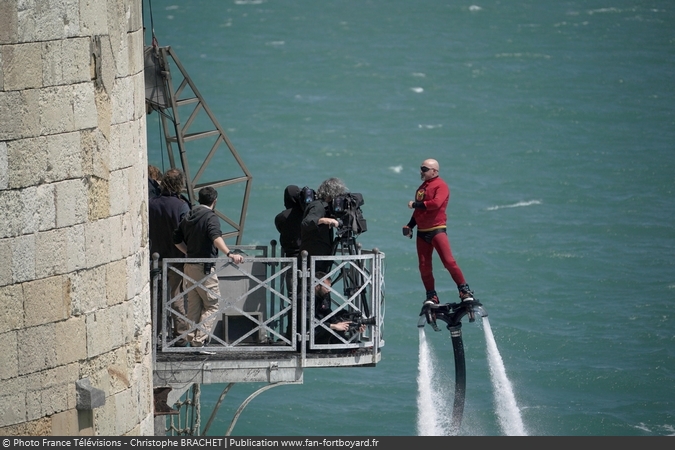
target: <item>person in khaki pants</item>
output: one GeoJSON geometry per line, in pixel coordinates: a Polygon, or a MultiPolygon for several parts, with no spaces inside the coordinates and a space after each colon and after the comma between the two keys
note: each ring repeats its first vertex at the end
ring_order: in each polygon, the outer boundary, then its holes
{"type": "MultiPolygon", "coordinates": [[[[223,239],[219,219],[213,210],[217,201],[217,191],[211,187],[204,187],[199,192],[198,197],[199,205],[195,206],[182,220],[173,235],[173,241],[176,247],[186,254],[186,258],[217,258],[219,249],[236,264],[243,262],[243,256],[230,251],[223,239]]],[[[197,328],[188,334],[188,341],[192,347],[203,347],[208,344],[210,334],[216,319],[215,314],[218,309],[218,299],[220,295],[218,278],[213,264],[209,263],[185,263],[184,268],[184,288],[187,292],[187,316],[190,321],[198,324],[197,328]],[[209,275],[207,279],[202,282],[202,287],[189,290],[194,283],[190,279],[200,281],[205,275],[209,275]]],[[[202,352],[212,354],[213,352],[202,352]]]]}

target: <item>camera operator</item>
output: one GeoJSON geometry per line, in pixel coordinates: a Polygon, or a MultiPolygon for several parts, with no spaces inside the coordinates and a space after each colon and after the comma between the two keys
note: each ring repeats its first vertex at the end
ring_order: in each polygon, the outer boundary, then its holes
{"type": "MultiPolygon", "coordinates": [[[[318,284],[315,289],[315,306],[314,315],[317,320],[321,320],[332,313],[332,307],[330,293],[330,288],[333,280],[329,277],[323,281],[323,284],[318,284]]],[[[358,329],[358,333],[363,333],[367,327],[363,324],[355,327],[352,323],[352,321],[346,320],[338,314],[335,314],[325,322],[329,324],[330,329],[336,332],[346,340],[350,337],[348,331],[358,329]]],[[[315,342],[318,344],[337,344],[342,342],[328,331],[321,327],[317,327],[315,333],[315,342]]],[[[320,279],[327,275],[323,272],[316,272],[316,278],[320,279]]]]}
{"type": "MultiPolygon", "coordinates": [[[[301,225],[301,244],[300,251],[305,250],[310,257],[315,256],[333,255],[334,233],[333,229],[338,227],[340,223],[337,219],[331,217],[331,203],[334,198],[347,194],[348,190],[343,181],[337,178],[329,178],[321,183],[316,192],[317,199],[307,205],[301,225]]],[[[316,271],[329,272],[333,261],[317,261],[315,267],[316,271]]]]}

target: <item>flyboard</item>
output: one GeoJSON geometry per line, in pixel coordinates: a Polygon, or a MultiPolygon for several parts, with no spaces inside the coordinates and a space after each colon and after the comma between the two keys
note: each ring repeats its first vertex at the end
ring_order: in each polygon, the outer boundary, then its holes
{"type": "Polygon", "coordinates": [[[418,328],[423,328],[427,323],[436,331],[441,331],[436,321],[445,322],[450,333],[453,346],[455,366],[455,394],[453,407],[452,428],[458,431],[462,421],[465,400],[466,384],[466,372],[464,350],[461,329],[463,317],[468,316],[470,322],[474,322],[476,315],[487,317],[487,313],[478,299],[470,297],[458,303],[434,304],[429,302],[423,305],[418,323],[418,328]]]}

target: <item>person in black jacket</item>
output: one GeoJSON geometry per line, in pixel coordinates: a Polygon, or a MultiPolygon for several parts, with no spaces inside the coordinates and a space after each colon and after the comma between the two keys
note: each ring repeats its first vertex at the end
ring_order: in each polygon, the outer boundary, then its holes
{"type": "MultiPolygon", "coordinates": [[[[217,192],[213,187],[207,186],[200,190],[198,196],[199,205],[195,206],[181,222],[173,235],[173,241],[177,248],[186,254],[187,258],[217,258],[219,249],[236,264],[243,262],[243,257],[230,251],[223,239],[220,224],[220,220],[214,211],[217,200],[217,192]]],[[[213,332],[220,293],[219,288],[219,281],[213,264],[207,263],[185,263],[184,268],[184,286],[187,291],[194,283],[187,278],[194,280],[201,280],[206,275],[210,276],[202,282],[200,287],[189,291],[187,297],[187,316],[190,321],[198,324],[197,328],[188,334],[188,340],[192,347],[202,347],[209,342],[209,334],[213,332]]]]}
{"type": "Polygon", "coordinates": [[[301,226],[304,210],[302,203],[300,201],[300,188],[295,185],[288,185],[284,191],[284,205],[286,209],[275,216],[275,227],[280,234],[279,238],[279,242],[283,252],[282,256],[291,257],[297,257],[300,252],[301,232],[301,226]]]}
{"type": "MultiPolygon", "coordinates": [[[[189,202],[180,194],[185,185],[185,175],[180,169],[173,168],[164,173],[160,196],[149,198],[148,210],[150,250],[151,255],[155,253],[159,254],[160,268],[163,258],[184,258],[185,256],[173,243],[172,239],[173,233],[183,218],[190,210],[189,202]]],[[[182,275],[172,270],[167,270],[167,283],[172,309],[185,316],[186,314],[182,292],[182,275]]],[[[174,338],[188,331],[187,322],[173,314],[173,327],[174,338]]],[[[153,304],[153,317],[157,319],[161,316],[162,283],[160,282],[158,288],[158,304],[153,304]]],[[[187,340],[181,338],[174,344],[178,346],[187,346],[187,340]]],[[[179,272],[183,272],[183,264],[172,264],[179,272]]]]}
{"type": "MultiPolygon", "coordinates": [[[[321,183],[316,192],[317,199],[306,206],[301,226],[301,245],[300,250],[306,250],[309,256],[320,255],[332,255],[334,250],[334,229],[339,226],[338,220],[331,217],[331,203],[334,198],[346,194],[348,190],[343,181],[337,178],[330,178],[321,183]]],[[[328,273],[332,265],[332,261],[316,261],[315,270],[328,273]]]]}

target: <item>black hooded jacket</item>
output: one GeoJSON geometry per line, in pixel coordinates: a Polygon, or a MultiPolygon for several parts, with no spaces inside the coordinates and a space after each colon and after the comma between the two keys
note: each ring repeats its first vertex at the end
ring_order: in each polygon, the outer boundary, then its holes
{"type": "Polygon", "coordinates": [[[279,239],[280,245],[284,251],[284,255],[294,257],[299,255],[301,240],[301,226],[303,215],[303,209],[299,199],[300,189],[297,185],[288,185],[284,192],[284,205],[286,209],[278,214],[274,220],[276,229],[280,234],[279,239]]]}
{"type": "Polygon", "coordinates": [[[218,258],[218,249],[212,242],[222,235],[219,219],[215,212],[208,207],[202,205],[198,205],[193,208],[184,218],[174,232],[173,237],[174,244],[186,243],[187,249],[187,258],[218,258]]]}

